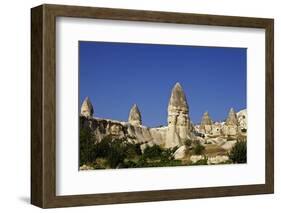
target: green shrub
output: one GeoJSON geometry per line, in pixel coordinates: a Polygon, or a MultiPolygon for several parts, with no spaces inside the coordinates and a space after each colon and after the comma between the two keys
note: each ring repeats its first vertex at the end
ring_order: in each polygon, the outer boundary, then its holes
{"type": "Polygon", "coordinates": [[[163,163],[168,163],[170,161],[174,160],[174,155],[173,155],[175,151],[176,151],[178,147],[173,147],[175,148],[164,149],[161,154],[160,157],[160,161],[163,163]]]}
{"type": "Polygon", "coordinates": [[[245,142],[237,142],[231,150],[229,154],[229,158],[234,162],[232,163],[246,163],[247,159],[247,143],[245,142]]]}
{"type": "Polygon", "coordinates": [[[142,155],[138,160],[136,164],[136,167],[140,168],[145,167],[147,167],[148,164],[146,158],[142,155]]]}
{"type": "Polygon", "coordinates": [[[207,165],[208,164],[207,161],[208,163],[208,158],[206,157],[203,159],[199,160],[194,163],[189,164],[192,165],[207,165]]]}
{"type": "Polygon", "coordinates": [[[103,138],[99,143],[91,133],[91,129],[87,128],[80,128],[80,146],[79,150],[80,154],[79,158],[80,158],[79,164],[81,166],[85,164],[88,165],[93,164],[95,169],[102,168],[105,166],[105,163],[100,164],[100,161],[97,162],[97,159],[104,159],[103,162],[106,162],[107,167],[112,168],[118,168],[123,166],[125,159],[132,159],[136,158],[141,155],[140,145],[138,144],[129,143],[123,139],[114,139],[109,136],[103,138]]]}
{"type": "Polygon", "coordinates": [[[135,157],[140,155],[142,154],[140,146],[140,144],[127,143],[125,147],[126,154],[126,158],[131,159],[135,158],[135,157]]]}
{"type": "Polygon", "coordinates": [[[194,148],[194,154],[197,155],[201,155],[205,149],[205,147],[199,143],[198,142],[194,148]]]}
{"type": "Polygon", "coordinates": [[[80,139],[79,150],[79,157],[80,161],[79,162],[80,166],[85,165],[83,164],[88,164],[94,161],[96,157],[95,154],[95,146],[96,140],[92,134],[91,133],[91,129],[87,128],[84,128],[80,130],[79,141],[80,139]]]}
{"type": "Polygon", "coordinates": [[[161,147],[155,144],[152,146],[148,146],[144,149],[143,154],[144,158],[153,159],[160,158],[162,151],[163,151],[161,147]]]}
{"type": "Polygon", "coordinates": [[[135,144],[129,143],[121,139],[112,139],[112,138],[108,136],[101,140],[101,142],[97,143],[95,151],[94,151],[96,156],[102,158],[106,159],[110,168],[115,168],[119,167],[123,165],[125,159],[132,159],[141,154],[140,146],[135,144]]]}

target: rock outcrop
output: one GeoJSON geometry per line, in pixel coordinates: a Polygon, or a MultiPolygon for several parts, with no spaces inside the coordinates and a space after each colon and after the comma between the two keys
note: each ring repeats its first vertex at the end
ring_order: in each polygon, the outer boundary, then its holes
{"type": "Polygon", "coordinates": [[[186,140],[191,137],[190,136],[190,126],[189,109],[184,91],[180,84],[176,83],[172,90],[172,91],[168,106],[168,129],[166,135],[166,139],[165,148],[169,148],[177,146],[181,146],[184,142],[186,140]]]}
{"type": "Polygon", "coordinates": [[[208,112],[205,112],[203,115],[201,122],[200,127],[201,132],[206,133],[210,133],[212,130],[212,125],[213,123],[210,117],[208,112]]]}
{"type": "Polygon", "coordinates": [[[81,108],[81,115],[87,117],[92,117],[94,112],[92,103],[91,102],[89,98],[90,97],[86,97],[83,102],[81,108]]]}
{"type": "Polygon", "coordinates": [[[180,147],[175,151],[174,155],[173,155],[176,160],[185,158],[187,154],[188,150],[186,146],[184,145],[180,147]]]}
{"type": "Polygon", "coordinates": [[[141,113],[140,112],[136,104],[134,104],[130,111],[129,115],[128,122],[133,125],[142,125],[141,113]]]}
{"type": "Polygon", "coordinates": [[[185,158],[184,157],[187,151],[185,144],[189,141],[195,141],[200,142],[201,145],[215,145],[227,151],[238,141],[238,137],[242,137],[246,138],[247,134],[247,110],[242,110],[236,114],[232,107],[225,122],[213,122],[208,112],[205,112],[199,125],[193,125],[189,116],[189,108],[185,93],[182,87],[179,83],[176,83],[172,90],[167,109],[168,113],[168,122],[167,126],[155,128],[148,128],[142,124],[142,117],[137,105],[133,105],[129,113],[128,122],[114,120],[101,118],[93,117],[94,110],[90,100],[87,96],[81,105],[80,128],[90,128],[97,141],[101,141],[105,137],[109,136],[113,138],[123,138],[128,142],[141,144],[141,149],[156,144],[166,148],[171,148],[178,147],[173,156],[177,159],[185,158]]]}
{"type": "Polygon", "coordinates": [[[139,125],[132,125],[131,123],[127,122],[118,121],[109,119],[105,119],[89,117],[81,116],[80,119],[80,128],[90,128],[97,141],[100,141],[107,136],[114,138],[123,138],[132,143],[141,144],[155,144],[164,146],[167,127],[153,128],[149,128],[145,126],[139,125]]]}
{"type": "Polygon", "coordinates": [[[237,115],[239,127],[240,133],[245,136],[247,135],[247,110],[242,110],[238,112],[237,115]]]}
{"type": "Polygon", "coordinates": [[[236,126],[238,125],[238,121],[236,113],[232,107],[229,112],[228,116],[225,123],[227,125],[236,125],[236,126]]]}
{"type": "Polygon", "coordinates": [[[238,133],[238,121],[236,113],[233,108],[231,108],[228,114],[228,116],[225,123],[224,124],[223,128],[222,129],[224,135],[227,136],[236,136],[238,133]]]}

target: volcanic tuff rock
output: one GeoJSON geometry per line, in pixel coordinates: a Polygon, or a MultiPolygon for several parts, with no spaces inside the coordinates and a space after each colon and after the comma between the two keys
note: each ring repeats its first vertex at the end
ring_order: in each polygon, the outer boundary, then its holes
{"type": "Polygon", "coordinates": [[[92,117],[94,112],[92,104],[90,101],[89,97],[86,97],[83,102],[81,108],[81,115],[87,117],[92,117]]]}
{"type": "Polygon", "coordinates": [[[247,130],[247,110],[242,110],[238,112],[237,115],[239,125],[241,129],[247,130]]]}
{"type": "Polygon", "coordinates": [[[180,147],[175,151],[174,155],[173,155],[176,160],[180,159],[184,159],[182,158],[186,157],[187,151],[188,153],[188,148],[184,145],[180,147]]]}
{"type": "Polygon", "coordinates": [[[212,125],[213,122],[212,121],[210,117],[208,112],[205,112],[203,115],[201,123],[202,127],[204,125],[212,125]]]}
{"type": "Polygon", "coordinates": [[[228,116],[226,120],[226,121],[223,126],[222,131],[225,136],[236,136],[238,133],[238,123],[239,125],[236,113],[233,108],[231,108],[228,114],[228,116]]]}
{"type": "Polygon", "coordinates": [[[93,117],[94,109],[88,97],[85,98],[81,107],[80,128],[90,128],[97,141],[101,141],[104,137],[109,136],[113,138],[124,138],[128,142],[141,144],[141,149],[156,144],[166,148],[171,148],[178,147],[178,148],[174,155],[176,159],[184,157],[186,150],[183,145],[188,141],[197,141],[204,145],[205,143],[212,144],[216,144],[220,147],[228,151],[237,141],[238,136],[247,136],[247,110],[242,110],[236,114],[233,108],[230,109],[226,122],[213,122],[207,112],[205,112],[200,125],[193,125],[190,120],[189,113],[189,108],[183,88],[179,83],[176,83],[172,90],[168,105],[168,125],[156,128],[149,128],[143,125],[140,111],[135,103],[132,107],[129,114],[128,122],[119,121],[108,119],[93,117]]]}
{"type": "Polygon", "coordinates": [[[203,115],[201,122],[200,129],[202,132],[206,133],[210,133],[212,130],[212,125],[213,123],[210,117],[208,112],[205,112],[203,115]]]}
{"type": "Polygon", "coordinates": [[[228,117],[226,121],[226,125],[238,125],[238,121],[237,116],[233,108],[231,108],[229,112],[228,117]]]}
{"type": "Polygon", "coordinates": [[[134,104],[130,111],[129,115],[128,122],[133,125],[142,125],[141,114],[136,104],[134,104]]]}
{"type": "Polygon", "coordinates": [[[190,133],[191,125],[189,115],[189,109],[186,98],[185,94],[182,87],[179,83],[176,83],[172,90],[168,106],[168,128],[166,136],[166,140],[165,147],[168,148],[183,145],[184,141],[190,138],[190,133]]]}
{"type": "Polygon", "coordinates": [[[164,145],[165,143],[166,127],[154,128],[149,128],[145,126],[139,125],[132,125],[132,123],[119,121],[108,119],[95,118],[82,116],[80,118],[80,128],[90,128],[97,141],[100,141],[107,136],[114,138],[125,138],[129,142],[139,144],[151,144],[164,145]]]}

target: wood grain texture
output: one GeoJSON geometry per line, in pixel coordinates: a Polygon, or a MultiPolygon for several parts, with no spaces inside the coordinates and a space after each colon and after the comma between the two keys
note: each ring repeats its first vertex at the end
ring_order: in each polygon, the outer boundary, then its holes
{"type": "Polygon", "coordinates": [[[42,24],[43,16],[43,7],[41,6],[36,8],[32,11],[31,18],[31,202],[35,205],[42,206],[43,202],[43,189],[42,185],[43,177],[42,171],[43,171],[42,163],[43,157],[43,153],[42,126],[42,73],[43,53],[42,55],[43,47],[43,22],[42,24]]]}
{"type": "Polygon", "coordinates": [[[31,116],[31,204],[44,208],[89,205],[141,202],[201,198],[224,196],[231,196],[273,193],[274,189],[274,80],[274,63],[273,59],[274,53],[274,24],[272,19],[241,17],[208,15],[132,10],[121,9],[99,8],[58,5],[42,5],[31,9],[31,116]],[[187,189],[178,189],[150,191],[113,193],[82,195],[56,196],[56,57],[55,53],[56,49],[56,17],[90,18],[115,20],[186,24],[256,28],[263,28],[266,32],[266,118],[266,136],[265,140],[266,144],[266,183],[257,185],[234,186],[187,189]]]}
{"type": "Polygon", "coordinates": [[[266,159],[265,169],[266,173],[266,184],[270,192],[274,193],[274,21],[272,20],[266,27],[266,57],[265,55],[266,67],[265,75],[266,83],[266,104],[265,102],[266,114],[265,119],[266,133],[265,137],[266,147],[265,153],[266,159]]]}

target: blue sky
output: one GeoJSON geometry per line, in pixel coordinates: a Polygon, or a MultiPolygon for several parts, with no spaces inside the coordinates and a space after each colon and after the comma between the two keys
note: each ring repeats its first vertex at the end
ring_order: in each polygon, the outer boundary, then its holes
{"type": "Polygon", "coordinates": [[[246,64],[247,50],[243,48],[204,47],[194,46],[119,43],[105,42],[95,42],[79,41],[79,79],[80,105],[85,97],[89,96],[94,108],[94,116],[104,118],[127,121],[130,107],[136,103],[141,111],[143,124],[150,127],[162,125],[166,125],[167,121],[167,111],[168,103],[172,88],[177,81],[181,84],[185,92],[189,106],[191,120],[195,123],[199,123],[204,112],[208,111],[212,119],[216,121],[223,120],[226,118],[230,107],[234,107],[236,111],[246,108],[246,64]]]}

